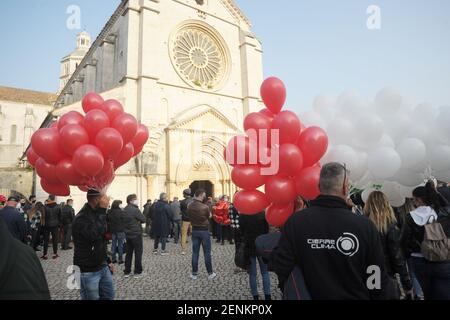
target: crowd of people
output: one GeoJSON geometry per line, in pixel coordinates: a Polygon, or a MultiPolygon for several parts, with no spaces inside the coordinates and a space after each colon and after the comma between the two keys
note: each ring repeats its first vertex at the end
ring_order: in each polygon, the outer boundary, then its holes
{"type": "MultiPolygon", "coordinates": [[[[320,196],[311,202],[300,197],[296,199],[293,214],[281,229],[268,226],[264,211],[251,216],[238,211],[226,194],[216,199],[208,197],[205,190],[185,190],[181,202],[176,196],[171,202],[164,192],[154,201],[148,200],[143,208],[139,208],[139,199],[133,194],[126,197],[126,203],[116,200],[110,203],[109,197],[95,190],[88,190],[86,205],[75,215],[72,199],[59,205],[52,194],[44,203],[36,202],[35,195],[25,199],[13,195],[8,198],[0,196],[0,228],[9,229],[7,242],[13,241],[30,260],[36,274],[44,277],[29,291],[37,298],[49,297],[45,276],[35,254],[30,256],[30,251],[42,251],[41,259],[48,260],[48,246],[52,245],[52,259],[58,259],[58,250],[73,250],[74,264],[80,268],[81,298],[85,300],[114,299],[116,290],[112,275],[117,272],[127,278],[132,276],[137,279],[145,277],[142,259],[144,254],[144,236],[153,241],[153,255],[168,256],[167,242],[173,242],[177,249],[170,254],[186,255],[191,241],[192,251],[190,278],[194,281],[199,277],[200,248],[202,250],[209,281],[215,279],[214,262],[211,253],[214,239],[217,245],[234,245],[235,273],[248,272],[249,291],[255,301],[260,299],[258,287],[258,269],[262,276],[264,300],[272,300],[271,271],[278,276],[278,286],[285,299],[341,300],[345,299],[427,299],[450,299],[450,187],[431,180],[424,186],[416,187],[404,208],[392,208],[386,195],[379,191],[372,191],[365,204],[360,197],[350,197],[347,167],[336,162],[323,165],[320,176],[320,196]]],[[[0,268],[12,268],[12,264],[4,265],[8,258],[0,263],[0,268]]],[[[20,295],[9,295],[20,299],[20,295]]]]}

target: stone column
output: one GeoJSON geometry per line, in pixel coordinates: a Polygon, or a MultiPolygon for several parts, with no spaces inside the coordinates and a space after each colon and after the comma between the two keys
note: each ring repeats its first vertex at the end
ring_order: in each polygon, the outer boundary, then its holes
{"type": "Polygon", "coordinates": [[[97,74],[96,73],[97,65],[98,61],[95,59],[93,59],[85,65],[85,72],[84,91],[85,93],[93,91],[95,92],[97,91],[96,84],[96,78],[97,74]]]}
{"type": "Polygon", "coordinates": [[[111,35],[105,39],[101,45],[102,51],[102,61],[101,72],[102,76],[101,83],[101,92],[107,91],[113,87],[114,83],[114,69],[115,67],[114,64],[116,35],[111,35]]]}

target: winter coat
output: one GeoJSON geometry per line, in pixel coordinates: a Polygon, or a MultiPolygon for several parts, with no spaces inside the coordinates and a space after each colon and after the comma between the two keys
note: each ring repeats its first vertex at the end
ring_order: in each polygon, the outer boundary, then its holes
{"type": "Polygon", "coordinates": [[[82,272],[97,272],[107,265],[110,260],[107,254],[107,242],[105,235],[107,230],[106,215],[106,209],[100,208],[93,209],[89,204],[85,204],[85,205],[74,219],[72,226],[72,234],[74,245],[74,265],[78,266],[82,272]]]}
{"type": "Polygon", "coordinates": [[[44,213],[45,217],[45,227],[58,227],[61,223],[61,210],[60,206],[56,203],[52,202],[45,205],[45,209],[44,213]]]}
{"type": "Polygon", "coordinates": [[[192,224],[193,230],[209,230],[210,225],[209,221],[210,217],[210,213],[208,205],[207,205],[202,202],[198,200],[194,199],[189,205],[187,213],[189,220],[192,224]]]}
{"type": "Polygon", "coordinates": [[[143,232],[142,228],[142,224],[146,222],[146,219],[137,206],[132,204],[128,204],[124,209],[125,215],[126,216],[125,223],[125,229],[126,237],[132,239],[137,237],[142,236],[143,232]]]}
{"type": "Polygon", "coordinates": [[[64,225],[68,225],[72,223],[75,217],[75,212],[72,206],[66,205],[62,208],[61,213],[61,223],[64,225]]]}
{"type": "Polygon", "coordinates": [[[159,200],[155,205],[153,211],[152,230],[152,234],[156,237],[166,237],[170,234],[171,224],[171,212],[170,205],[166,202],[159,200]]]}
{"type": "Polygon", "coordinates": [[[265,213],[263,212],[256,215],[248,216],[250,215],[243,215],[239,216],[240,230],[245,243],[246,252],[249,257],[256,257],[257,255],[256,246],[255,242],[258,237],[265,234],[269,233],[269,226],[265,218],[265,213]]]}
{"type": "Polygon", "coordinates": [[[127,217],[125,213],[122,209],[118,208],[114,208],[114,209],[109,210],[107,215],[108,231],[112,233],[121,233],[125,232],[125,226],[127,221],[127,217]]]}
{"type": "Polygon", "coordinates": [[[193,198],[192,197],[188,197],[180,201],[180,207],[182,215],[182,221],[189,222],[188,213],[187,215],[188,210],[187,210],[189,205],[193,200],[193,198]]]}
{"type": "Polygon", "coordinates": [[[170,204],[171,214],[171,220],[174,221],[181,221],[182,217],[181,216],[181,211],[180,202],[178,201],[174,201],[170,204]]]}
{"type": "Polygon", "coordinates": [[[26,242],[27,230],[27,226],[22,214],[14,207],[7,206],[0,210],[0,219],[3,219],[4,222],[12,236],[18,240],[22,242],[26,242]]]}

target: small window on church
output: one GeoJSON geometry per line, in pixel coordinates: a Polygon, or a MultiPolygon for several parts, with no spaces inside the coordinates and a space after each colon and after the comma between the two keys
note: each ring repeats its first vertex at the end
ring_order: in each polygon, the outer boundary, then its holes
{"type": "Polygon", "coordinates": [[[12,125],[11,127],[10,144],[15,144],[17,139],[17,125],[12,125]]]}
{"type": "Polygon", "coordinates": [[[81,39],[81,45],[85,45],[85,39],[81,39]]]}

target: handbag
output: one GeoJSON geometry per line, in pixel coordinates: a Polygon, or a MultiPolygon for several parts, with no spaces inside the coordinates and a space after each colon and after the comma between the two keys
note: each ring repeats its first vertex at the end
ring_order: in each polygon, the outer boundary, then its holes
{"type": "Polygon", "coordinates": [[[247,270],[249,265],[250,265],[250,260],[248,256],[248,252],[247,251],[245,242],[242,242],[238,244],[235,254],[235,265],[240,268],[246,270],[247,270]]]}

